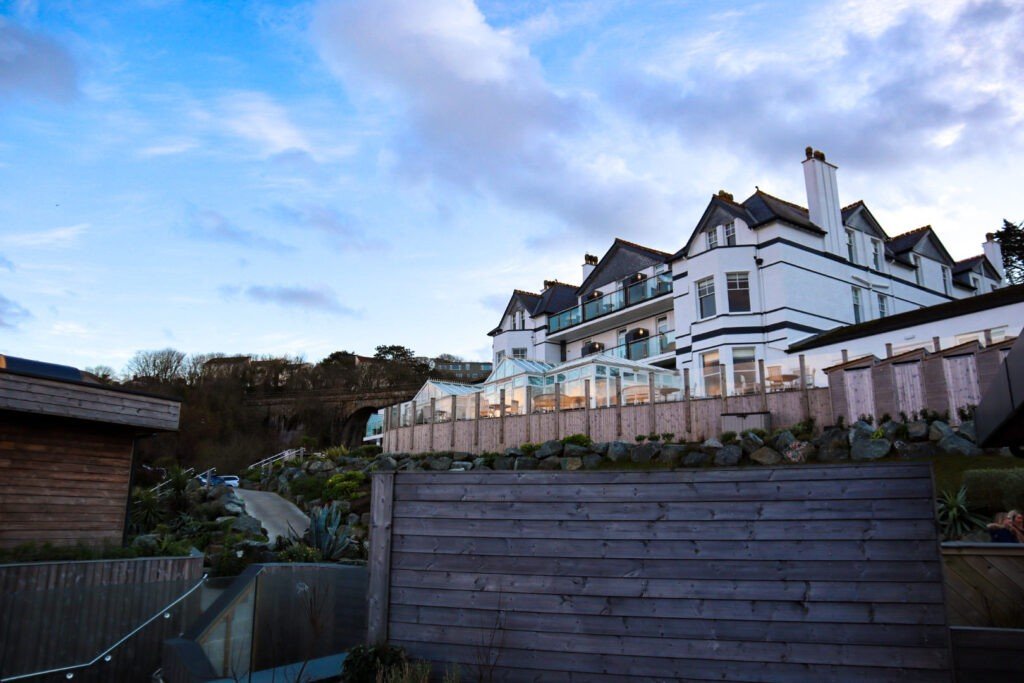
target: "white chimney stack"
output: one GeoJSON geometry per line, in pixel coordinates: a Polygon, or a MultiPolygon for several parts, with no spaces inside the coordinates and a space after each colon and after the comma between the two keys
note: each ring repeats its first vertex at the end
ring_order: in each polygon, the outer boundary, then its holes
{"type": "Polygon", "coordinates": [[[1005,283],[1005,271],[1002,251],[1000,243],[995,238],[994,233],[986,233],[986,240],[983,244],[984,254],[998,273],[1000,277],[1001,285],[1005,283]]]}
{"type": "Polygon", "coordinates": [[[843,246],[845,241],[843,233],[844,229],[842,221],[836,177],[837,167],[827,162],[823,152],[807,147],[805,160],[803,164],[810,220],[816,225],[826,231],[826,251],[840,255],[844,254],[843,246]]]}
{"type": "Polygon", "coordinates": [[[583,281],[585,281],[594,270],[598,261],[598,257],[590,254],[585,254],[585,258],[582,270],[583,281]]]}

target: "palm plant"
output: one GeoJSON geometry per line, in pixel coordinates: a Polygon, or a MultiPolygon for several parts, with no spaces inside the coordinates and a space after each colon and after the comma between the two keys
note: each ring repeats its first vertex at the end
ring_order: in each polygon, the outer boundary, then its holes
{"type": "Polygon", "coordinates": [[[937,518],[942,529],[944,538],[951,539],[962,537],[974,528],[984,527],[985,520],[972,512],[967,502],[967,494],[966,487],[962,486],[955,494],[948,490],[941,493],[937,502],[937,518]]]}
{"type": "Polygon", "coordinates": [[[136,487],[133,493],[133,503],[130,509],[130,519],[132,530],[137,533],[144,533],[156,527],[164,519],[164,509],[158,494],[148,489],[136,487]]]}

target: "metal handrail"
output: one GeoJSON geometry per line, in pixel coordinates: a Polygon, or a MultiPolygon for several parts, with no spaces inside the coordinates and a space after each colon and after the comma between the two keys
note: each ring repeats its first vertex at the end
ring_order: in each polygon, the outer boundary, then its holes
{"type": "Polygon", "coordinates": [[[176,599],[159,610],[152,616],[88,662],[53,669],[18,675],[0,679],[0,683],[4,683],[47,675],[68,672],[67,678],[73,678],[73,671],[91,666],[97,663],[101,660],[110,661],[110,653],[155,620],[162,616],[166,618],[170,618],[169,610],[181,602],[204,584],[208,576],[206,573],[197,583],[176,599]]]}
{"type": "Polygon", "coordinates": [[[256,468],[264,468],[280,460],[290,459],[294,457],[303,457],[305,454],[305,448],[301,447],[296,449],[288,449],[253,463],[249,467],[249,469],[256,468]]]}
{"type": "MultiPolygon", "coordinates": [[[[165,477],[165,479],[150,489],[151,492],[158,493],[162,488],[166,486],[170,483],[171,479],[165,477]]],[[[183,474],[190,475],[194,472],[194,468],[190,466],[183,474]]]]}

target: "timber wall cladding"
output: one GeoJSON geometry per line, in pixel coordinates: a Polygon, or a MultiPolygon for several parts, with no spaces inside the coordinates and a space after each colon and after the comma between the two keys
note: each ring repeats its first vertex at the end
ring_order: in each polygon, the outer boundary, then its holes
{"type": "Polygon", "coordinates": [[[0,411],[0,547],[8,547],[30,542],[59,544],[121,542],[129,484],[133,436],[127,428],[5,412],[0,411]]]}
{"type": "Polygon", "coordinates": [[[374,474],[369,630],[370,642],[385,639],[439,665],[455,663],[466,677],[499,680],[632,680],[829,681],[950,681],[950,666],[940,558],[934,522],[931,475],[927,464],[881,466],[823,466],[634,472],[403,472],[374,474]]]}

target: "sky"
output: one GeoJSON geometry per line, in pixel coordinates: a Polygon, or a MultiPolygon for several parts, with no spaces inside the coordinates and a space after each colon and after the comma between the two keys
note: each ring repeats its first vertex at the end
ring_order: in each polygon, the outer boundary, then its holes
{"type": "Polygon", "coordinates": [[[743,199],[756,188],[806,206],[801,163],[810,144],[836,164],[841,202],[865,201],[890,236],[931,223],[956,259],[971,256],[1004,219],[1024,220],[1024,87],[1024,2],[900,0],[750,2],[670,1],[325,0],[321,2],[0,1],[0,353],[83,367],[107,365],[120,370],[137,350],[171,347],[190,353],[289,354],[315,361],[338,349],[370,354],[378,344],[405,344],[420,354],[490,359],[490,338],[513,288],[539,291],[545,278],[579,283],[584,253],[603,254],[616,236],[672,252],[684,244],[712,195],[722,188],[743,199]]]}

